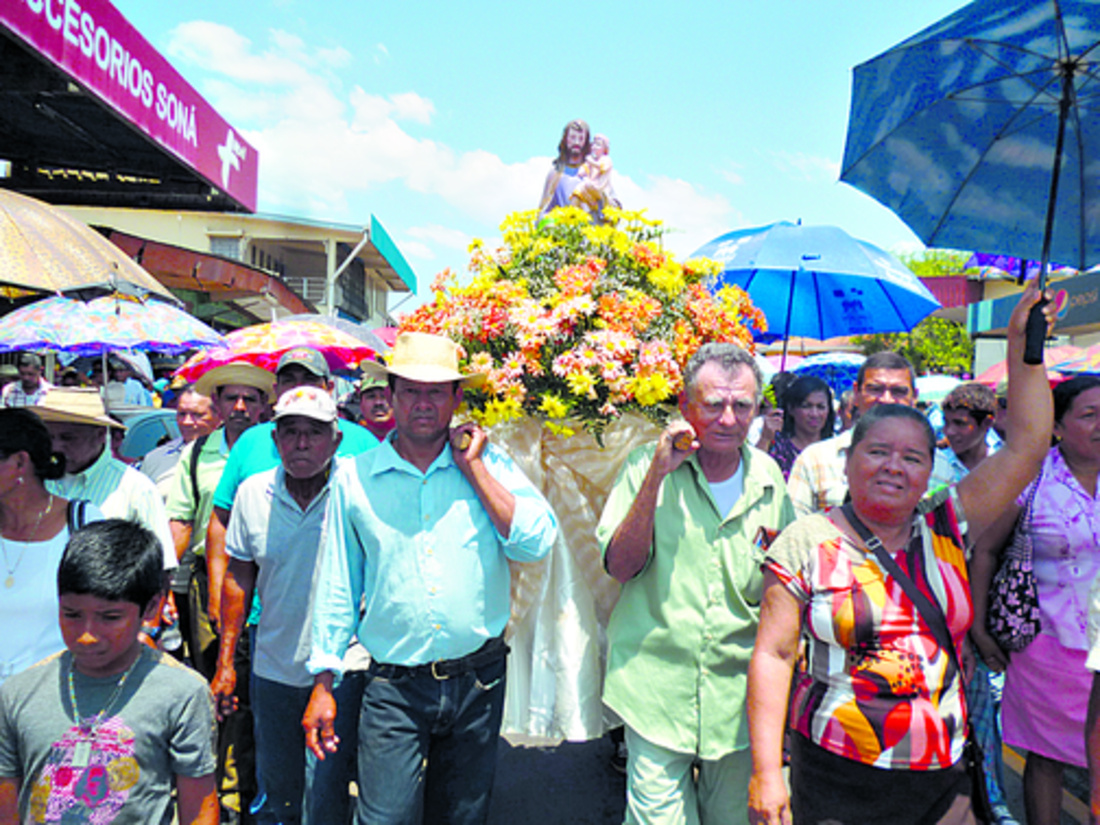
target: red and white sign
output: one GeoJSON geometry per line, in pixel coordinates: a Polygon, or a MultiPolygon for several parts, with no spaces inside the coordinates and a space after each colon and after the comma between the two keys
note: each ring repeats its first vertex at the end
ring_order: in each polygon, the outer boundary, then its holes
{"type": "Polygon", "coordinates": [[[250,211],[255,211],[257,200],[258,160],[256,151],[237,133],[107,0],[4,0],[0,5],[0,24],[82,85],[85,89],[228,196],[250,211]]]}

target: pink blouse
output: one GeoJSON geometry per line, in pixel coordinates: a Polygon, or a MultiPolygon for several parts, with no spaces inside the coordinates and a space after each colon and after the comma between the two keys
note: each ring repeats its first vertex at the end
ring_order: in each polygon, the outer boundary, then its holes
{"type": "MultiPolygon", "coordinates": [[[[1033,563],[1039,598],[1043,633],[1055,636],[1065,648],[1080,650],[1088,649],[1086,633],[1090,586],[1100,572],[1100,487],[1097,496],[1090,496],[1073,475],[1058,448],[1054,446],[1045,459],[1032,517],[1033,563]]],[[[1024,504],[1030,489],[1030,484],[1017,500],[1020,505],[1024,504]]]]}

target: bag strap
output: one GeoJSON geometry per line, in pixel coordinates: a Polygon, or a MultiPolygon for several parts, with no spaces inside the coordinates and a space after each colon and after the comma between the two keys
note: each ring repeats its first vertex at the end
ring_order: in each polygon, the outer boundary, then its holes
{"type": "Polygon", "coordinates": [[[68,502],[67,513],[67,525],[70,535],[86,525],[86,509],[87,501],[80,499],[73,499],[68,502]]]}
{"type": "Polygon", "coordinates": [[[209,433],[200,436],[193,442],[189,472],[195,509],[199,506],[200,498],[198,479],[198,457],[209,436],[209,433]]]}
{"type": "Polygon", "coordinates": [[[1030,489],[1022,511],[1019,520],[1017,528],[1029,532],[1032,522],[1032,513],[1037,491],[1041,483],[1045,466],[1045,459],[1040,467],[1040,471],[1030,489]]]}
{"type": "MultiPolygon", "coordinates": [[[[859,535],[864,544],[874,553],[881,566],[895,579],[909,598],[932,632],[940,646],[948,653],[961,675],[962,672],[958,653],[948,628],[945,614],[941,606],[930,599],[916,584],[884,547],[879,539],[857,516],[850,502],[841,507],[846,518],[859,535]]],[[[916,531],[910,539],[910,550],[917,541],[923,548],[923,541],[920,531],[916,531]]]]}

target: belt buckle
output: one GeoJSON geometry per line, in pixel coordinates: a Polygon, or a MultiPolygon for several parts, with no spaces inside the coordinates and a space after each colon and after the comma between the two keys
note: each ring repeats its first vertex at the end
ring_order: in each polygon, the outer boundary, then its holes
{"type": "Polygon", "coordinates": [[[437,665],[441,664],[440,660],[431,661],[431,668],[430,670],[431,674],[435,680],[440,681],[448,680],[451,676],[440,673],[437,669],[437,665]]]}

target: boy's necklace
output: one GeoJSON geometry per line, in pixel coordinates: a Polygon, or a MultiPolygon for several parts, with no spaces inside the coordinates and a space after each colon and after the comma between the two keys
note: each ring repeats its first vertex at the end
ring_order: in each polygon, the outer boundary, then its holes
{"type": "Polygon", "coordinates": [[[70,657],[67,676],[69,697],[74,719],[85,734],[91,734],[93,738],[97,729],[115,708],[114,707],[121,695],[126,681],[142,657],[143,653],[139,648],[138,654],[134,661],[122,675],[103,709],[92,717],[82,718],[79,712],[74,682],[72,658],[70,657]]]}
{"type": "Polygon", "coordinates": [[[5,567],[7,574],[3,584],[7,590],[15,585],[15,573],[22,560],[27,549],[26,544],[32,542],[44,517],[52,508],[52,503],[54,496],[50,493],[46,507],[39,511],[34,526],[28,535],[29,541],[25,543],[14,565],[10,565],[8,558],[6,542],[0,530],[0,549],[3,553],[5,567]]]}

